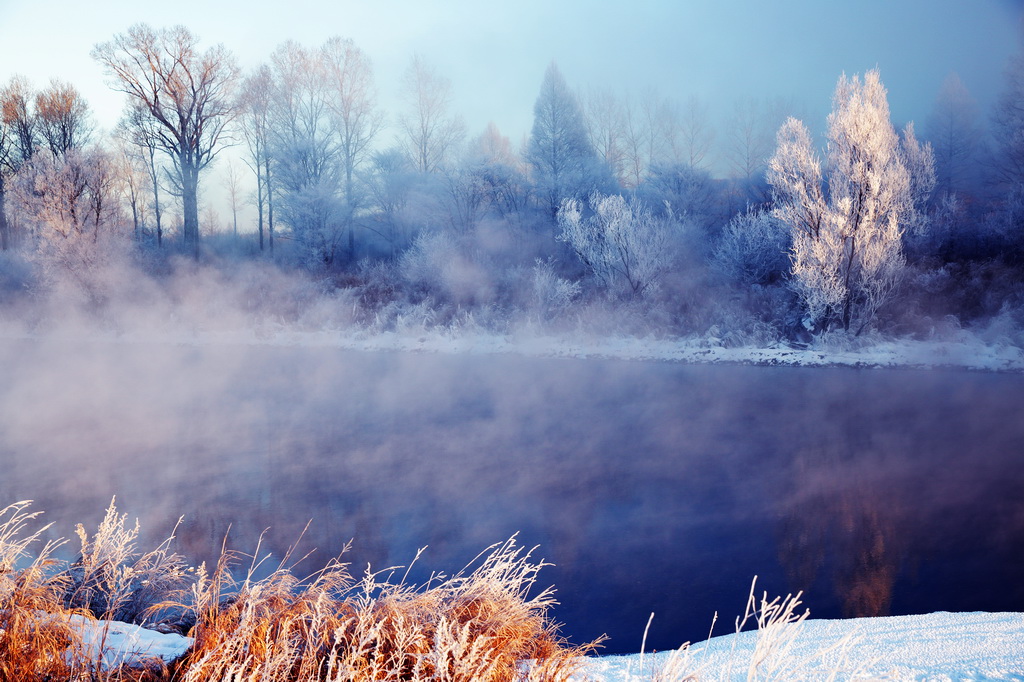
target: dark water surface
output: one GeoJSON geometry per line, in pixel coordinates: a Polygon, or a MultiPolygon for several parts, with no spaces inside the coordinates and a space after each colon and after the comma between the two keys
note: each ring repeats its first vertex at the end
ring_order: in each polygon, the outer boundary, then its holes
{"type": "Polygon", "coordinates": [[[650,612],[656,612],[647,647],[661,649],[705,637],[715,610],[722,615],[716,634],[727,631],[743,604],[753,574],[771,594],[803,589],[813,617],[1024,608],[1024,375],[967,372],[695,366],[644,362],[365,353],[319,348],[4,341],[0,348],[0,503],[32,498],[61,535],[72,537],[76,522],[94,528],[113,494],[120,510],[140,519],[148,543],[160,540],[183,514],[179,550],[197,559],[214,556],[230,524],[230,545],[251,551],[260,532],[270,527],[263,546],[279,556],[312,519],[301,548],[318,548],[307,566],[335,555],[351,539],[354,570],[409,562],[418,547],[429,545],[415,575],[458,570],[481,550],[514,534],[556,566],[541,571],[541,584],[555,584],[560,605],[555,614],[575,642],[609,633],[608,652],[636,651],[650,612]]]}

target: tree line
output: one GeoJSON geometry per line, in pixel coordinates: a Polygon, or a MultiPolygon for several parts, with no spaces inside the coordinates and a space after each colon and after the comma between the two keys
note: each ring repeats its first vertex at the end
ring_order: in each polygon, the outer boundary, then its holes
{"type": "MultiPolygon", "coordinates": [[[[473,139],[452,107],[452,83],[417,55],[402,80],[405,110],[391,122],[398,133],[390,146],[384,138],[387,119],[377,100],[371,60],[349,39],[333,38],[314,48],[287,40],[247,74],[224,46],[204,47],[186,27],[156,29],[140,23],[96,46],[91,55],[105,69],[111,87],[125,94],[125,111],[110,139],[98,139],[88,105],[72,84],[56,79],[39,91],[17,76],[0,89],[0,249],[27,253],[45,274],[72,273],[87,287],[85,273],[130,250],[158,252],[171,246],[199,259],[202,230],[210,240],[215,227],[201,215],[201,182],[223,150],[236,145],[252,177],[256,221],[251,250],[322,273],[358,273],[369,259],[394,264],[395,277],[422,289],[440,289],[454,261],[486,268],[533,267],[533,286],[547,287],[546,297],[577,298],[583,293],[623,301],[670,300],[681,268],[701,270],[704,284],[768,293],[761,313],[791,336],[839,329],[856,335],[878,323],[880,313],[907,290],[908,273],[942,270],[968,261],[1020,265],[1024,191],[1024,55],[1013,58],[987,132],[979,109],[955,74],[943,84],[919,139],[913,123],[896,132],[879,72],[838,78],[823,151],[786,102],[744,101],[735,107],[724,148],[730,178],[713,178],[708,161],[714,137],[706,108],[694,98],[681,105],[651,92],[634,101],[604,90],[577,94],[552,63],[543,76],[529,136],[517,147],[492,124],[473,139]],[[485,234],[506,244],[499,255],[483,247],[485,234]]],[[[238,168],[229,165],[226,180],[237,235],[242,182],[238,168]]]]}

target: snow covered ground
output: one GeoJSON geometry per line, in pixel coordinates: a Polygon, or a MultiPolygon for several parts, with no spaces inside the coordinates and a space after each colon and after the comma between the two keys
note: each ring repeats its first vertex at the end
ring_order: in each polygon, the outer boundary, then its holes
{"type": "MultiPolygon", "coordinates": [[[[793,637],[788,644],[763,660],[754,679],[795,680],[825,680],[835,671],[837,679],[960,681],[1001,680],[1024,680],[1024,613],[935,613],[922,615],[842,620],[809,620],[783,627],[792,628],[793,637]]],[[[660,669],[670,674],[664,679],[684,681],[686,672],[694,673],[699,680],[747,680],[751,662],[757,658],[759,640],[771,639],[764,632],[752,631],[719,637],[695,645],[681,654],[677,652],[597,658],[586,667],[586,675],[594,682],[637,682],[651,679],[660,669]]]]}
{"type": "MultiPolygon", "coordinates": [[[[792,631],[783,635],[754,631],[714,638],[683,651],[589,658],[582,675],[594,682],[638,682],[659,679],[682,682],[690,672],[700,680],[747,680],[751,662],[756,659],[766,640],[783,643],[761,662],[755,679],[768,680],[827,679],[835,671],[836,679],[917,680],[961,682],[988,680],[1024,680],[1024,613],[936,613],[924,615],[838,620],[809,620],[784,626],[792,631]],[[667,677],[656,677],[659,671],[667,677]]],[[[175,634],[163,634],[128,624],[81,621],[84,638],[93,661],[102,653],[105,667],[158,656],[169,662],[186,651],[192,640],[175,634]]]]}
{"type": "MultiPolygon", "coordinates": [[[[557,335],[523,332],[503,335],[474,330],[412,329],[400,332],[373,332],[358,328],[339,330],[297,330],[283,327],[278,329],[173,332],[166,330],[151,332],[124,331],[114,334],[70,328],[48,332],[42,338],[79,340],[83,338],[116,342],[168,343],[190,345],[261,344],[279,346],[335,347],[348,350],[488,354],[517,354],[533,357],[596,358],[697,363],[747,364],[767,366],[893,368],[961,368],[970,370],[1024,372],[1024,348],[1005,342],[988,342],[965,331],[952,340],[921,341],[906,339],[876,339],[859,342],[856,347],[823,343],[805,349],[778,343],[768,347],[732,346],[712,336],[697,338],[660,338],[648,337],[557,335]]],[[[8,330],[0,333],[0,339],[39,338],[36,334],[8,330]]]]}

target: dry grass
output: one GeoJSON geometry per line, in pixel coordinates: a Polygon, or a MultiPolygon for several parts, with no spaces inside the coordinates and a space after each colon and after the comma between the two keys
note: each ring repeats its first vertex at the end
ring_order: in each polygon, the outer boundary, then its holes
{"type": "Polygon", "coordinates": [[[19,502],[0,509],[0,681],[67,679],[76,672],[64,653],[75,648],[76,636],[66,620],[54,617],[67,580],[54,568],[59,563],[51,557],[60,544],[45,542],[33,558],[30,549],[39,542],[48,525],[29,532],[29,527],[40,514],[27,512],[29,502],[19,502]]]}
{"type": "Polygon", "coordinates": [[[555,603],[550,590],[535,591],[538,572],[544,565],[512,540],[489,548],[455,576],[438,575],[420,587],[394,578],[397,571],[367,572],[357,580],[338,559],[307,578],[298,578],[284,563],[264,579],[254,579],[261,563],[253,558],[240,579],[234,575],[244,556],[225,551],[214,568],[189,569],[181,557],[169,551],[170,539],[151,552],[137,553],[138,526],[129,527],[112,502],[93,537],[78,526],[81,554],[71,565],[52,557],[63,541],[42,543],[42,535],[50,526],[28,530],[40,514],[27,512],[29,502],[21,502],[0,511],[0,682],[58,680],[200,682],[426,680],[460,682],[567,681],[597,644],[573,647],[561,638],[548,612],[555,603]],[[161,617],[192,623],[193,646],[178,660],[165,667],[104,669],[97,660],[87,659],[71,617],[117,619],[141,623],[161,617]]]}
{"type": "Polygon", "coordinates": [[[352,579],[345,565],[335,561],[304,581],[282,568],[261,581],[244,580],[236,586],[230,576],[230,558],[227,554],[210,574],[202,570],[193,592],[196,644],[179,666],[182,682],[281,680],[424,680],[461,681],[565,680],[575,671],[578,659],[592,647],[570,647],[561,639],[547,613],[554,602],[549,590],[530,597],[541,563],[537,563],[512,540],[494,547],[454,577],[439,576],[423,587],[408,585],[402,580],[392,583],[393,571],[368,572],[359,580],[352,579]],[[531,668],[522,662],[537,660],[531,668]]]}
{"type": "Polygon", "coordinates": [[[751,585],[743,616],[736,619],[735,630],[737,634],[750,629],[754,637],[753,647],[737,650],[737,639],[733,638],[731,652],[710,662],[704,659],[703,652],[696,651],[687,643],[672,653],[652,670],[650,677],[654,682],[715,682],[736,680],[793,682],[814,680],[826,682],[838,679],[862,679],[863,665],[853,665],[850,655],[858,636],[853,632],[831,644],[801,650],[796,644],[802,625],[809,615],[809,609],[802,609],[802,592],[769,599],[767,593],[756,594],[756,575],[751,585]]]}

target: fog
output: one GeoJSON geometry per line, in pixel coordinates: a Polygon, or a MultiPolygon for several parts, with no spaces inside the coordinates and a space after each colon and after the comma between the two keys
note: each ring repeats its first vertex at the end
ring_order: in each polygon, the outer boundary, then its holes
{"type": "Polygon", "coordinates": [[[541,573],[541,584],[554,584],[561,604],[554,614],[575,642],[609,633],[608,651],[636,651],[649,612],[657,613],[647,645],[660,649],[705,636],[714,613],[739,610],[754,574],[770,592],[804,590],[815,617],[949,610],[1023,610],[1024,596],[1013,577],[1024,530],[1020,469],[1013,460],[1024,444],[1024,425],[1018,419],[1024,388],[1016,374],[674,365],[650,362],[348,351],[317,344],[221,333],[253,324],[244,314],[230,315],[224,287],[204,300],[209,318],[184,318],[194,332],[173,338],[154,321],[174,314],[173,306],[153,311],[148,334],[111,310],[89,329],[66,313],[0,342],[0,496],[6,500],[33,499],[59,535],[70,536],[77,522],[94,528],[114,495],[119,510],[141,521],[145,547],[160,541],[183,515],[176,548],[197,561],[215,557],[226,535],[230,547],[252,552],[265,529],[262,549],[279,558],[298,540],[297,556],[316,550],[299,568],[312,570],[351,543],[352,570],[408,564],[419,547],[429,546],[411,579],[424,580],[432,570],[457,571],[481,550],[514,534],[555,565],[541,573]]]}

